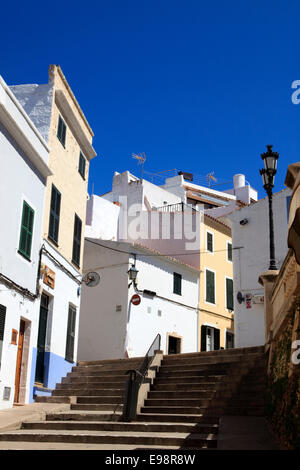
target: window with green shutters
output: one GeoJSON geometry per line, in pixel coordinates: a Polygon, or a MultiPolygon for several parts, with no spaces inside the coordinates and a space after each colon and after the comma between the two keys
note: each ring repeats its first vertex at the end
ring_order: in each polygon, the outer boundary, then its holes
{"type": "Polygon", "coordinates": [[[80,218],[75,214],[74,226],[73,247],[72,260],[78,267],[80,263],[80,254],[81,240],[82,222],[80,218]]]}
{"type": "Polygon", "coordinates": [[[50,207],[49,228],[48,233],[48,237],[56,244],[58,244],[59,225],[60,217],[61,194],[54,185],[52,185],[51,200],[50,207]]]}
{"type": "Polygon", "coordinates": [[[233,280],[228,278],[226,278],[226,308],[230,310],[233,310],[234,308],[233,289],[233,280]]]}
{"type": "Polygon", "coordinates": [[[215,273],[209,270],[206,270],[206,302],[210,302],[209,303],[215,304],[215,273]]]}
{"type": "Polygon", "coordinates": [[[0,305],[0,370],[1,368],[1,362],[2,354],[3,342],[5,325],[6,313],[6,307],[2,305],[0,305]]]}
{"type": "Polygon", "coordinates": [[[57,132],[57,136],[60,141],[65,148],[66,132],[66,125],[61,116],[59,116],[57,132]]]}
{"type": "Polygon", "coordinates": [[[173,275],[173,293],[180,295],[182,294],[182,275],[174,272],[173,275]]]}
{"type": "Polygon", "coordinates": [[[232,245],[231,243],[227,243],[227,259],[228,261],[232,261],[232,245]]]}
{"type": "Polygon", "coordinates": [[[76,308],[71,305],[69,305],[68,322],[67,329],[66,348],[66,352],[65,356],[66,360],[70,362],[74,362],[74,350],[75,338],[76,316],[76,308]]]}
{"type": "Polygon", "coordinates": [[[32,243],[33,232],[34,216],[34,211],[24,200],[23,205],[20,236],[19,243],[19,250],[18,248],[19,253],[23,255],[26,259],[30,260],[32,243]]]}
{"type": "Polygon", "coordinates": [[[86,161],[84,156],[81,151],[80,153],[79,160],[79,165],[78,170],[83,179],[85,179],[85,173],[86,161]]]}
{"type": "Polygon", "coordinates": [[[209,232],[207,232],[207,251],[212,252],[213,252],[213,234],[209,232]]]}

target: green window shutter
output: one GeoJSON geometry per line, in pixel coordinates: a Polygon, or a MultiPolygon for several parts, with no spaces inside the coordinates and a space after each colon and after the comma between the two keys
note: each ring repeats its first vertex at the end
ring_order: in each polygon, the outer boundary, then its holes
{"type": "Polygon", "coordinates": [[[203,325],[201,327],[201,351],[206,351],[206,333],[207,327],[203,325]]]}
{"type": "Polygon", "coordinates": [[[85,179],[85,172],[86,162],[85,158],[82,153],[83,152],[80,152],[79,161],[79,166],[78,170],[83,179],[85,179]]]}
{"type": "Polygon", "coordinates": [[[75,214],[74,226],[73,247],[72,259],[75,264],[79,266],[80,262],[80,254],[81,240],[82,222],[80,218],[75,214]]]}
{"type": "Polygon", "coordinates": [[[213,235],[211,233],[207,232],[207,251],[212,252],[213,252],[213,235]]]}
{"type": "Polygon", "coordinates": [[[19,243],[19,252],[30,261],[32,242],[33,231],[34,215],[34,211],[24,200],[23,205],[21,227],[19,243]]]}
{"type": "Polygon", "coordinates": [[[50,208],[49,227],[48,234],[49,238],[57,244],[58,242],[59,225],[60,217],[61,194],[53,184],[52,186],[51,199],[50,208]]]}
{"type": "Polygon", "coordinates": [[[231,279],[226,279],[226,308],[230,310],[233,310],[234,308],[233,289],[233,280],[231,279]]]}
{"type": "Polygon", "coordinates": [[[182,294],[182,276],[179,274],[174,272],[173,277],[173,293],[180,295],[182,294]]]}
{"type": "Polygon", "coordinates": [[[67,330],[66,349],[66,353],[65,357],[67,361],[73,362],[74,356],[75,333],[76,321],[76,310],[73,306],[69,305],[68,321],[67,330]]]}
{"type": "Polygon", "coordinates": [[[229,243],[227,245],[227,259],[230,261],[232,261],[232,245],[233,244],[229,243]]]}
{"type": "Polygon", "coordinates": [[[66,125],[61,116],[59,116],[57,132],[57,136],[60,141],[65,148],[66,130],[66,125]]]}
{"type": "Polygon", "coordinates": [[[0,369],[1,367],[2,349],[3,345],[4,331],[5,327],[6,311],[6,307],[2,305],[0,305],[0,369]]]}
{"type": "Polygon", "coordinates": [[[215,304],[215,273],[211,271],[207,270],[206,271],[206,301],[211,303],[215,304]]]}
{"type": "Polygon", "coordinates": [[[220,330],[215,328],[213,329],[214,333],[214,350],[219,350],[220,348],[220,330]]]}

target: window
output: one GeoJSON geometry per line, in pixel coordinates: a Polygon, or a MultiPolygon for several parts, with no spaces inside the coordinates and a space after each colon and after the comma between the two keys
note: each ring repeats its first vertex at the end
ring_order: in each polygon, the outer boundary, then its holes
{"type": "Polygon", "coordinates": [[[75,214],[74,226],[73,247],[72,260],[78,267],[80,263],[80,254],[81,240],[82,222],[80,218],[75,214]]]}
{"type": "Polygon", "coordinates": [[[3,343],[4,333],[6,314],[6,307],[2,305],[0,305],[0,370],[1,368],[1,363],[2,353],[3,343]]]}
{"type": "Polygon", "coordinates": [[[24,200],[23,205],[21,227],[19,245],[19,253],[29,260],[30,260],[32,243],[33,228],[34,216],[34,211],[24,200]]]}
{"type": "Polygon", "coordinates": [[[215,304],[215,273],[209,270],[206,270],[206,302],[210,302],[209,303],[215,304]]]}
{"type": "Polygon", "coordinates": [[[232,244],[228,242],[227,243],[227,260],[232,262],[232,244]]]}
{"type": "Polygon", "coordinates": [[[234,334],[230,332],[226,331],[226,349],[229,349],[234,348],[234,334]]]}
{"type": "Polygon", "coordinates": [[[61,116],[59,116],[57,134],[57,136],[60,141],[65,148],[66,130],[66,125],[61,116]]]}
{"type": "Polygon", "coordinates": [[[203,325],[201,327],[201,351],[208,351],[219,350],[220,348],[220,330],[211,326],[203,325]]]}
{"type": "Polygon", "coordinates": [[[213,253],[213,234],[209,232],[207,232],[207,251],[213,253]]]}
{"type": "Polygon", "coordinates": [[[76,315],[76,308],[71,305],[69,305],[68,321],[67,330],[66,349],[66,353],[65,357],[67,361],[72,362],[73,362],[75,338],[76,315]]]}
{"type": "Polygon", "coordinates": [[[182,278],[181,274],[175,273],[174,271],[173,276],[173,293],[180,295],[182,294],[182,278]]]}
{"type": "Polygon", "coordinates": [[[61,194],[53,184],[52,186],[51,201],[50,208],[49,229],[48,233],[48,237],[57,244],[58,242],[59,224],[60,216],[61,194]]]}
{"type": "Polygon", "coordinates": [[[226,278],[226,308],[230,310],[233,310],[234,308],[233,289],[233,280],[228,278],[226,278]]]}
{"type": "Polygon", "coordinates": [[[78,170],[83,179],[85,179],[85,171],[86,161],[84,156],[81,151],[80,153],[79,160],[79,165],[78,170]]]}

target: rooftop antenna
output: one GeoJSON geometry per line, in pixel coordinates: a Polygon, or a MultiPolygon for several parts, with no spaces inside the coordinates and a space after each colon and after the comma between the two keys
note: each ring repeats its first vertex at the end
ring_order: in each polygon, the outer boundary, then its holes
{"type": "Polygon", "coordinates": [[[146,160],[146,156],[145,152],[141,152],[143,153],[135,154],[133,152],[132,157],[137,160],[138,160],[138,164],[141,165],[142,165],[141,172],[141,180],[143,180],[143,174],[144,164],[146,160]]]}
{"type": "Polygon", "coordinates": [[[206,176],[206,178],[208,183],[209,189],[211,186],[211,180],[215,181],[216,183],[217,179],[214,176],[214,172],[210,172],[212,173],[208,173],[206,176]]]}

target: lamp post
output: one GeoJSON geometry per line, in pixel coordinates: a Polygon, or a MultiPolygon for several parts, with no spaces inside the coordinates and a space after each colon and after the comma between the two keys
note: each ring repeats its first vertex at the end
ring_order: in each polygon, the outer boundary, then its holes
{"type": "Polygon", "coordinates": [[[275,259],[274,231],[273,213],[272,200],[272,190],[274,186],[274,178],[277,171],[277,160],[280,155],[276,152],[272,152],[272,145],[267,145],[267,152],[261,154],[261,158],[263,159],[264,163],[264,168],[259,171],[262,176],[264,188],[268,196],[269,206],[269,230],[270,252],[270,263],[269,270],[277,270],[275,259]]]}

